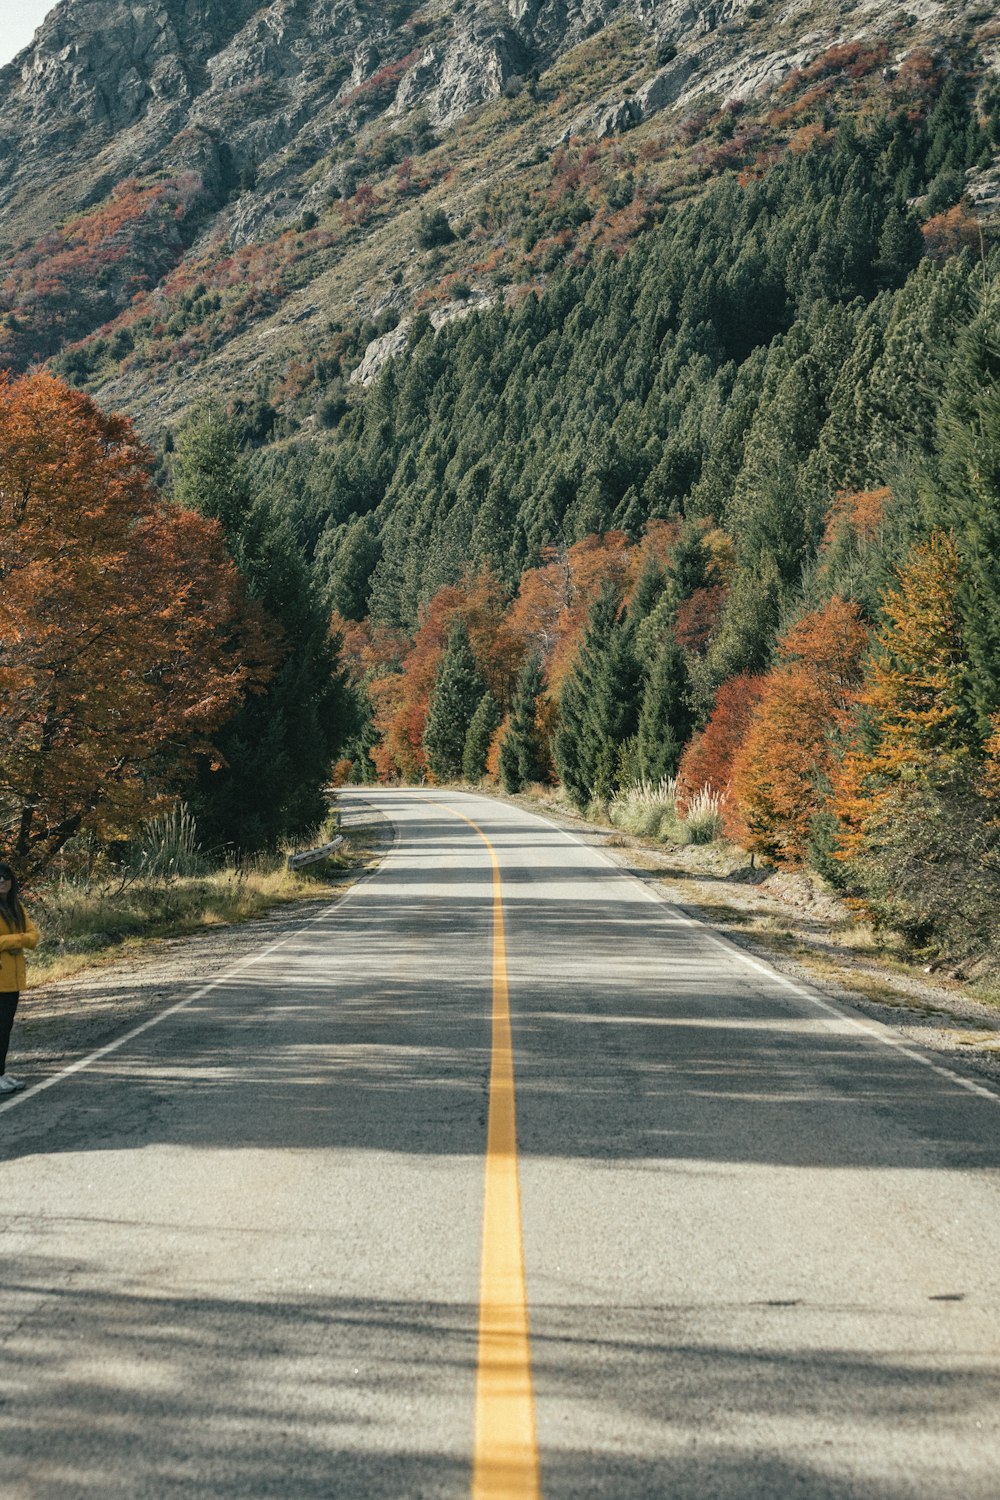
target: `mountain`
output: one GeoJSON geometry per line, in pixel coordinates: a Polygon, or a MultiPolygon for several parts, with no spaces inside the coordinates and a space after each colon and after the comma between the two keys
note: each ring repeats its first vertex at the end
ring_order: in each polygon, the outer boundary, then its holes
{"type": "MultiPolygon", "coordinates": [[[[28,49],[0,73],[0,364],[19,370],[39,361],[137,417],[149,437],[160,438],[208,391],[235,400],[261,437],[335,425],[338,413],[405,342],[410,319],[424,310],[436,325],[544,286],[560,266],[623,247],[722,172],[760,176],[777,159],[805,148],[836,121],[920,102],[952,73],[988,96],[1000,52],[1000,28],[985,7],[968,4],[715,3],[524,0],[385,5],[350,0],[60,0],[28,49]]],[[[988,220],[995,194],[992,162],[981,153],[963,184],[988,220]]]]}

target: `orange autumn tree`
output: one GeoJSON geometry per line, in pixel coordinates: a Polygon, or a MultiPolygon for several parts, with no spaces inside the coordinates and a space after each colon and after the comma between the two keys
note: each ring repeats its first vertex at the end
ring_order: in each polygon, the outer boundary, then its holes
{"type": "Polygon", "coordinates": [[[818,783],[830,773],[833,761],[832,734],[847,728],[859,683],[867,632],[856,603],[834,596],[824,607],[803,617],[779,640],[777,664],[764,678],[761,697],[733,766],[732,795],[736,811],[734,833],[748,850],[782,862],[799,863],[804,859],[818,800],[818,783]]]}
{"type": "Polygon", "coordinates": [[[423,738],[437,674],[452,627],[461,620],[466,625],[473,654],[482,677],[502,707],[507,707],[523,656],[521,637],[510,629],[500,586],[488,565],[456,585],[446,585],[439,589],[422,612],[420,624],[409,646],[399,658],[398,669],[378,676],[368,684],[374,724],[379,740],[370,753],[380,779],[388,779],[398,775],[405,780],[421,780],[427,769],[423,738]]]}
{"type": "Polygon", "coordinates": [[[370,753],[380,779],[387,780],[399,776],[405,781],[419,781],[427,771],[423,739],[433,686],[451,628],[459,614],[464,597],[461,588],[450,584],[438,591],[426,608],[412,643],[402,655],[397,669],[375,677],[369,685],[373,724],[379,739],[370,753]]]}
{"type": "Polygon", "coordinates": [[[550,694],[555,697],[573,662],[586,625],[588,614],[606,582],[611,582],[623,597],[636,576],[638,555],[623,532],[614,531],[601,535],[591,535],[567,548],[548,547],[544,550],[542,564],[525,572],[506,621],[510,630],[523,644],[524,654],[536,649],[543,660],[550,694]]]}
{"type": "Polygon", "coordinates": [[[499,705],[506,709],[512,701],[517,679],[525,658],[526,648],[523,636],[510,624],[508,599],[488,563],[463,584],[464,599],[460,613],[467,626],[471,648],[480,674],[499,705]]]}
{"type": "Polygon", "coordinates": [[[883,621],[875,635],[875,647],[858,699],[864,734],[834,769],[832,808],[840,824],[839,855],[847,859],[861,851],[866,831],[880,821],[895,790],[913,783],[934,766],[964,759],[971,741],[964,700],[966,660],[958,606],[959,556],[952,536],[939,531],[912,549],[906,565],[898,572],[898,585],[883,595],[883,621]]]}
{"type": "Polygon", "coordinates": [[[91,400],[43,373],[0,384],[0,839],[27,876],[44,868],[75,834],[86,828],[117,836],[136,827],[196,753],[210,751],[212,733],[236,710],[247,688],[265,679],[270,655],[258,619],[250,610],[215,523],[167,502],[150,481],[151,458],[124,417],[104,415],[91,400]]]}
{"type": "Polygon", "coordinates": [[[679,763],[677,782],[677,807],[683,815],[693,799],[703,790],[723,799],[724,814],[727,808],[734,761],[747,734],[754,711],[762,693],[764,681],[763,677],[740,674],[724,682],[718,690],[712,713],[704,729],[690,740],[679,763]]]}
{"type": "MultiPolygon", "coordinates": [[[[423,609],[417,630],[407,650],[367,683],[378,742],[370,752],[380,778],[422,779],[426,771],[423,737],[436,677],[452,626],[460,620],[466,625],[477,668],[502,711],[509,709],[520,668],[529,652],[537,649],[546,663],[550,693],[569,669],[590,607],[605,580],[611,577],[623,591],[630,584],[638,555],[623,533],[613,532],[600,537],[593,535],[568,548],[547,548],[542,565],[525,572],[515,601],[508,605],[498,580],[487,565],[458,584],[442,586],[423,609]]],[[[487,758],[490,772],[495,772],[500,730],[487,758]]],[[[548,699],[538,707],[548,724],[555,709],[548,699]]]]}

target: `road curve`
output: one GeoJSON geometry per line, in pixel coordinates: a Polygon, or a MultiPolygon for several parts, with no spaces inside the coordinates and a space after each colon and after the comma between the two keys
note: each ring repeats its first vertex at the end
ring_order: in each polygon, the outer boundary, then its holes
{"type": "Polygon", "coordinates": [[[366,789],[345,799],[375,803],[395,824],[398,839],[377,873],[307,925],[206,986],[196,973],[159,1018],[80,1068],[0,1106],[0,1492],[14,1500],[195,1496],[343,1500],[470,1496],[699,1500],[999,1500],[1000,1488],[1000,1096],[783,978],[668,906],[598,853],[542,819],[486,798],[448,792],[366,789]]]}

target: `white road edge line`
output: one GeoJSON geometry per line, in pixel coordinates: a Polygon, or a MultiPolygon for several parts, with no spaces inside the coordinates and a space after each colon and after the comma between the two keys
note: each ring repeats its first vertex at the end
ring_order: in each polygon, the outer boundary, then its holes
{"type": "Polygon", "coordinates": [[[569,840],[593,851],[610,867],[635,882],[648,900],[671,912],[680,923],[700,930],[706,940],[732,957],[782,985],[798,997],[839,1022],[843,1022],[871,1039],[895,1050],[966,1092],[1000,1105],[1000,1093],[964,1077],[894,1037],[888,1029],[878,1024],[861,1021],[845,1008],[827,1000],[818,994],[784,975],[777,969],[749,955],[735,943],[716,932],[708,922],[688,915],[653,887],[623,867],[596,845],[588,843],[573,831],[560,828],[541,814],[533,814],[549,827],[569,840]]]}
{"type": "MultiPolygon", "coordinates": [[[[201,999],[243,968],[266,957],[271,953],[321,921],[346,900],[378,870],[377,866],[372,870],[364,872],[343,894],[303,925],[277,939],[266,947],[245,957],[190,995],[133,1028],[114,1040],[71,1064],[51,1076],[29,1086],[19,1093],[0,1104],[0,1121],[12,1110],[58,1083],[109,1055],[136,1037],[201,999]]],[[[387,819],[394,831],[394,845],[398,838],[398,831],[392,821],[387,819]]]]}
{"type": "MultiPolygon", "coordinates": [[[[901,1054],[970,1093],[1000,1105],[1000,1095],[986,1087],[963,1077],[896,1038],[884,1027],[862,1021],[841,1008],[784,975],[778,970],[748,955],[737,946],[708,929],[704,934],[708,941],[788,989],[799,998],[809,1003],[839,1023],[845,1023],[862,1034],[893,1048],[901,1054]]],[[[707,928],[707,924],[679,913],[681,920],[692,926],[707,928]]]]}

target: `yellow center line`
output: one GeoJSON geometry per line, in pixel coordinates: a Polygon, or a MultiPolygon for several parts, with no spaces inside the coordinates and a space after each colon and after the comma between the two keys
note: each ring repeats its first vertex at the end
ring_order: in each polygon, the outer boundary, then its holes
{"type": "Polygon", "coordinates": [[[486,845],[492,865],[493,931],[491,1067],[486,1151],[472,1500],[539,1500],[541,1492],[531,1362],[518,1174],[514,1066],[507,967],[502,882],[499,860],[489,839],[473,821],[445,804],[433,803],[469,824],[486,845]]]}

